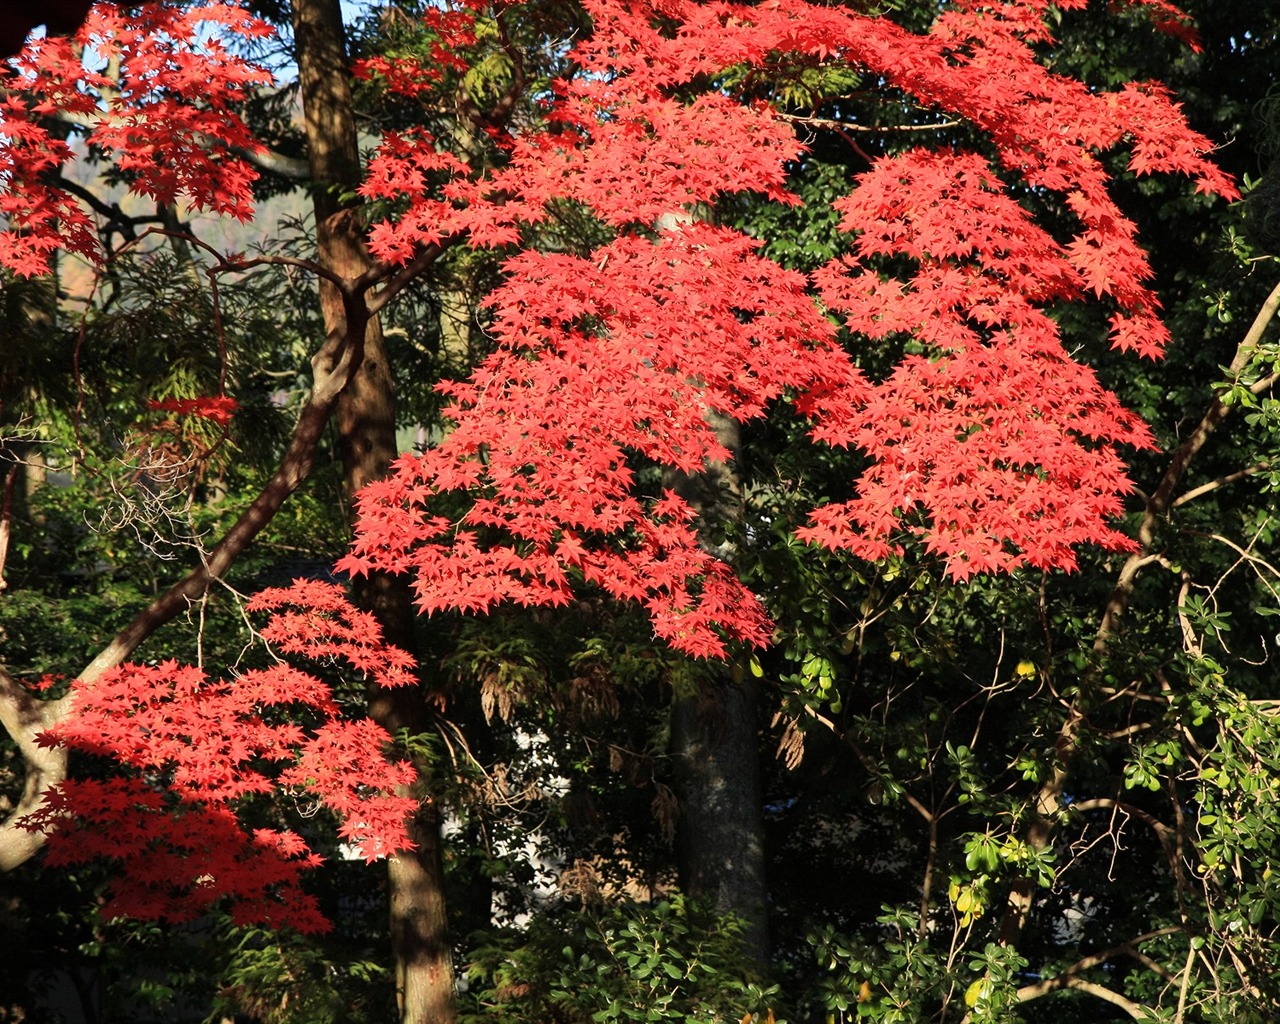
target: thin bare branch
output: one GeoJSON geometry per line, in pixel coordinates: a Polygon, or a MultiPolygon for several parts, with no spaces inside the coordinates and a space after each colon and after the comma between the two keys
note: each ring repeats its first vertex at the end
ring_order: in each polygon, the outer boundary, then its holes
{"type": "MultiPolygon", "coordinates": [[[[1226,537],[1217,533],[1197,531],[1186,531],[1196,536],[1201,536],[1215,541],[1229,548],[1240,556],[1240,561],[1247,563],[1256,570],[1260,566],[1266,569],[1271,575],[1272,579],[1280,582],[1280,570],[1269,562],[1255,554],[1251,549],[1243,547],[1226,537]]],[[[1280,596],[1277,592],[1276,585],[1271,583],[1259,573],[1259,576],[1274,596],[1280,596]]]]}
{"type": "Polygon", "coordinates": [[[1116,810],[1142,821],[1151,827],[1164,844],[1172,834],[1173,829],[1150,813],[1135,805],[1109,798],[1095,798],[1070,803],[1070,809],[1082,813],[1097,809],[1116,810]]]}
{"type": "Polygon", "coordinates": [[[153,227],[146,230],[115,254],[117,256],[149,237],[179,238],[209,254],[215,262],[208,270],[208,274],[237,273],[263,266],[281,266],[304,270],[330,282],[342,292],[357,292],[362,289],[315,261],[301,258],[265,254],[250,258],[242,258],[234,254],[221,252],[192,233],[186,232],[174,232],[164,227],[153,227]]]}
{"type": "Polygon", "coordinates": [[[1171,503],[1170,508],[1175,509],[1193,501],[1202,496],[1258,473],[1268,468],[1265,464],[1255,464],[1233,473],[1228,474],[1186,491],[1171,503]]]}

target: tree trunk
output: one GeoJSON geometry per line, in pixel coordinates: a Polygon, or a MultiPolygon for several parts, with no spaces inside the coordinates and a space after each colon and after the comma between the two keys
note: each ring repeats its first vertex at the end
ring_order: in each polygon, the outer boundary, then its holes
{"type": "Polygon", "coordinates": [[[671,749],[677,760],[677,781],[681,803],[679,835],[679,871],[681,887],[689,896],[708,902],[719,914],[732,913],[744,922],[744,951],[761,965],[767,962],[769,950],[757,716],[759,685],[751,676],[736,684],[726,673],[718,685],[698,695],[677,700],[672,710],[671,749]]]}
{"type": "MultiPolygon", "coordinates": [[[[699,694],[678,699],[672,707],[671,744],[681,805],[678,844],[680,887],[691,897],[708,902],[718,913],[732,913],[743,921],[745,952],[762,965],[767,962],[769,948],[758,721],[759,683],[750,675],[735,683],[727,670],[699,694]]],[[[703,525],[702,542],[719,557],[732,561],[732,544],[708,542],[708,532],[739,517],[740,485],[730,465],[718,464],[697,476],[670,473],[667,483],[697,510],[703,525]]],[[[733,453],[739,445],[737,424],[724,416],[712,419],[720,442],[733,453]]]]}
{"type": "MultiPolygon", "coordinates": [[[[372,268],[356,212],[343,206],[342,196],[360,181],[360,162],[338,0],[295,0],[293,7],[295,42],[314,195],[320,264],[350,282],[372,268]]],[[[419,791],[423,808],[409,829],[418,849],[389,858],[390,927],[396,971],[398,1005],[403,1024],[451,1024],[455,1018],[453,974],[445,911],[439,817],[426,792],[419,791]]],[[[365,327],[363,360],[338,402],[336,420],[348,500],[365,484],[384,476],[396,454],[393,382],[377,317],[370,317],[365,327]]],[[[409,588],[402,579],[376,573],[356,583],[356,601],[376,614],[389,640],[412,651],[414,615],[409,588]]],[[[427,725],[425,700],[419,691],[404,688],[371,693],[369,715],[392,734],[421,732],[427,725]]],[[[326,330],[341,326],[347,315],[342,293],[331,281],[320,281],[320,295],[326,330]]]]}

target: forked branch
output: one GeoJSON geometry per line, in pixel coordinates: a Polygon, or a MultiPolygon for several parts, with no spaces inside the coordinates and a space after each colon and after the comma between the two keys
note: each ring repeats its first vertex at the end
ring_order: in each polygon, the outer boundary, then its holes
{"type": "MultiPolygon", "coordinates": [[[[274,474],[249,506],[195,568],[144,608],[79,673],[80,680],[92,682],[124,662],[146,638],[205,596],[211,586],[223,576],[287,500],[307,478],[313,465],[318,443],[344,389],[353,378],[362,361],[365,330],[374,310],[386,303],[380,295],[369,296],[344,279],[338,282],[345,315],[342,325],[332,330],[312,359],[313,386],[295,426],[290,442],[274,474]]],[[[35,737],[68,715],[70,699],[38,700],[0,667],[0,724],[16,740],[26,763],[26,782],[21,800],[0,827],[0,871],[12,870],[36,854],[44,838],[21,827],[20,820],[40,806],[48,789],[67,776],[67,751],[62,748],[42,748],[35,737]]],[[[425,257],[414,263],[419,273],[432,261],[425,257]]],[[[305,269],[316,269],[329,279],[334,275],[308,265],[305,269]]],[[[437,257],[443,249],[437,245],[430,254],[437,257]]],[[[268,258],[257,262],[282,262],[268,258]]]]}

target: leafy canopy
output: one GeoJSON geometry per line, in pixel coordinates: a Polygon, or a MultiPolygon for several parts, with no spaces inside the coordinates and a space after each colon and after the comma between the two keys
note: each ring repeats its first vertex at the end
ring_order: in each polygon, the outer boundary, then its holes
{"type": "MultiPolygon", "coordinates": [[[[441,443],[362,492],[355,544],[342,569],[413,573],[421,608],[485,611],[503,603],[563,606],[581,583],[644,606],[658,638],[693,656],[725,656],[731,643],[765,644],[771,628],[758,598],[698,540],[696,511],[671,489],[642,487],[639,466],[691,473],[732,457],[710,424],[718,416],[745,423],[785,400],[805,419],[816,443],[860,450],[866,461],[851,498],[813,509],[802,539],[877,560],[917,537],[955,579],[1024,566],[1074,568],[1079,545],[1130,546],[1111,524],[1130,486],[1120,448],[1151,445],[1148,429],[1065,350],[1053,311],[1067,303],[1101,303],[1115,348],[1155,358],[1167,340],[1135,227],[1111,198],[1116,150],[1130,174],[1183,173],[1204,193],[1236,194],[1163,87],[1146,82],[1101,92],[1038,64],[1035,49],[1050,40],[1045,0],[949,3],[924,34],[885,18],[791,0],[755,4],[585,0],[589,22],[532,118],[489,131],[502,159],[481,169],[425,128],[385,134],[359,192],[381,216],[367,237],[386,274],[431,246],[464,244],[504,252],[505,281],[489,298],[496,349],[465,382],[446,385],[454,427],[441,443]],[[941,115],[968,123],[981,141],[967,148],[921,146],[875,161],[834,209],[852,245],[807,276],[781,269],[743,232],[695,221],[695,214],[731,193],[754,192],[788,205],[787,169],[805,154],[787,113],[725,85],[782,54],[799,67],[845,67],[913,102],[921,126],[941,115]],[[527,241],[566,205],[587,211],[611,237],[588,255],[536,252],[527,241]],[[909,334],[919,349],[880,378],[860,370],[860,351],[909,334]],[[1030,195],[1057,197],[1075,220],[1053,235],[1028,212],[1030,195]]],[[[83,842],[61,856],[119,856],[126,869],[116,909],[149,916],[174,914],[174,900],[237,896],[248,920],[286,920],[291,870],[311,862],[301,840],[284,831],[246,832],[233,817],[239,803],[274,786],[316,787],[370,854],[397,847],[398,769],[378,768],[378,731],[339,720],[321,684],[283,665],[224,684],[168,664],[125,668],[78,696],[78,718],[58,738],[112,756],[137,770],[128,781],[68,784],[40,827],[71,814],[83,842]],[[301,706],[328,721],[308,731],[273,721],[270,711],[301,706]],[[108,842],[104,820],[141,813],[151,822],[108,842]],[[265,854],[277,867],[257,875],[248,867],[265,854]],[[148,879],[127,873],[146,855],[148,879]]],[[[0,264],[24,275],[44,272],[56,248],[98,256],[91,216],[47,173],[74,155],[47,115],[71,119],[141,195],[251,217],[253,171],[239,155],[256,147],[235,106],[271,78],[228,41],[257,39],[270,30],[234,6],[145,4],[128,14],[98,6],[75,39],[34,39],[13,63],[0,113],[0,264]]],[[[480,14],[517,21],[522,4],[467,1],[424,15],[438,42],[429,61],[374,59],[359,72],[410,101],[472,61],[480,14]]],[[[298,587],[276,625],[293,646],[339,654],[364,671],[409,671],[384,645],[358,646],[331,591],[298,587]]],[[[1177,11],[1162,0],[1141,3],[1158,27],[1186,34],[1177,11]]],[[[293,923],[317,926],[301,899],[293,923]]]]}

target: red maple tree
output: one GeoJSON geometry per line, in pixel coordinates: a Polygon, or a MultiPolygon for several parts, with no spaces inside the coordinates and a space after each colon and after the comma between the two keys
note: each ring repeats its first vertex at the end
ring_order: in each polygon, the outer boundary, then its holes
{"type": "MultiPolygon", "coordinates": [[[[1064,348],[1047,305],[1091,297],[1109,304],[1113,345],[1154,357],[1167,339],[1134,226],[1112,201],[1099,151],[1128,142],[1130,171],[1189,173],[1203,190],[1234,196],[1233,186],[1204,156],[1209,144],[1189,130],[1167,92],[1149,83],[1102,95],[1038,65],[1033,47],[1048,40],[1045,2],[951,4],[926,35],[911,34],[888,19],[781,0],[761,6],[586,3],[595,31],[573,54],[585,73],[560,84],[545,127],[508,138],[509,163],[476,181],[421,139],[389,139],[371,162],[366,195],[410,202],[400,218],[374,228],[370,244],[383,259],[407,260],[418,244],[462,232],[475,244],[511,244],[557,200],[580,202],[617,230],[618,239],[584,259],[523,254],[508,260],[509,279],[492,295],[498,351],[463,386],[449,386],[457,427],[444,443],[363,492],[358,540],[343,568],[415,572],[421,607],[485,609],[501,601],[563,604],[576,577],[647,605],[658,636],[694,655],[723,655],[726,638],[759,644],[766,630],[759,604],[723,565],[700,550],[691,512],[673,492],[648,502],[633,495],[629,459],[634,455],[687,472],[726,457],[706,419],[712,412],[745,422],[785,393],[812,422],[815,440],[860,448],[873,459],[853,501],[815,510],[802,538],[876,559],[895,550],[898,530],[919,535],[955,578],[1019,566],[1072,567],[1081,542],[1123,548],[1129,540],[1110,525],[1129,486],[1117,445],[1148,446],[1151,435],[1064,348]],[[789,203],[784,166],[803,149],[773,108],[712,90],[684,99],[696,82],[775,52],[861,68],[911,95],[922,108],[960,116],[986,131],[995,156],[923,148],[877,161],[838,208],[856,250],[812,275],[817,301],[866,341],[907,332],[928,347],[881,381],[867,380],[841,348],[806,282],[759,258],[754,241],[725,229],[684,226],[654,230],[666,214],[746,188],[789,203]],[[1012,184],[1060,193],[1079,222],[1070,241],[1056,242],[1015,198],[1012,184]],[[455,490],[477,498],[456,524],[431,513],[431,498],[455,490]],[[904,257],[913,271],[894,277],[876,269],[880,256],[904,257]]],[[[1162,24],[1182,25],[1168,4],[1153,4],[1162,24]]]]}
{"type": "MultiPolygon", "coordinates": [[[[592,27],[569,54],[576,74],[554,81],[539,122],[493,132],[505,156],[496,168],[473,169],[424,130],[386,135],[370,161],[362,195],[396,210],[367,234],[385,280],[428,248],[462,243],[506,252],[505,281],[489,298],[496,349],[466,381],[448,385],[453,431],[424,456],[407,456],[360,496],[357,539],[342,569],[410,573],[423,611],[564,604],[583,582],[646,608],[658,638],[694,656],[723,656],[731,643],[766,644],[771,628],[757,598],[698,539],[696,510],[671,490],[649,497],[635,488],[636,460],[691,474],[731,457],[708,422],[714,414],[746,422],[781,401],[809,420],[815,442],[858,449],[870,460],[852,500],[814,509],[803,539],[875,560],[916,536],[956,579],[1020,566],[1073,568],[1078,545],[1129,546],[1114,520],[1129,485],[1121,448],[1151,445],[1148,429],[1065,350],[1050,306],[1089,301],[1107,310],[1113,346],[1155,358],[1167,339],[1136,230],[1112,199],[1106,152],[1122,151],[1132,174],[1185,173],[1203,191],[1235,196],[1166,90],[1147,82],[1104,93],[1042,67],[1035,52],[1050,42],[1047,0],[956,0],[920,35],[884,17],[789,0],[759,4],[584,0],[592,27]],[[984,141],[970,150],[924,147],[876,160],[836,206],[853,250],[806,277],[773,264],[749,236],[686,216],[729,193],[751,191],[788,204],[787,167],[805,148],[776,108],[717,85],[726,69],[763,64],[780,53],[803,66],[847,65],[910,99],[921,112],[967,121],[984,141]],[[523,249],[529,230],[561,203],[578,204],[611,229],[613,239],[585,257],[523,249]],[[839,340],[836,319],[861,346],[908,333],[924,347],[879,380],[868,378],[839,340]],[[1055,194],[1075,218],[1067,238],[1050,234],[1019,195],[1055,194]]],[[[275,786],[315,787],[370,853],[396,845],[396,769],[377,761],[374,729],[338,721],[321,685],[282,665],[224,683],[170,664],[126,667],[78,695],[76,719],[55,738],[116,757],[136,774],[111,784],[68,783],[39,823],[79,822],[81,841],[56,856],[117,856],[125,867],[114,907],[138,915],[176,914],[177,902],[235,895],[246,919],[286,920],[281,896],[312,857],[291,833],[243,831],[232,816],[236,803],[275,786]],[[310,731],[261,719],[264,709],[301,707],[329,722],[310,731]],[[88,841],[102,820],[147,822],[88,841]],[[350,770],[336,776],[322,751],[341,745],[350,770]]],[[[52,111],[78,120],[143,194],[250,217],[252,169],[237,155],[255,146],[234,105],[268,77],[219,41],[219,32],[255,37],[268,30],[232,5],[144,5],[130,16],[99,6],[77,37],[121,72],[108,83],[66,38],[33,41],[16,61],[0,109],[1,263],[20,273],[41,273],[55,248],[95,254],[92,218],[45,173],[72,156],[43,118],[52,111]]],[[[370,60],[357,73],[409,98],[470,63],[481,12],[519,19],[519,3],[466,1],[424,16],[436,42],[432,62],[370,60]]],[[[399,680],[409,667],[380,642],[360,647],[332,590],[298,586],[271,633],[285,650],[325,651],[399,680]]],[[[1164,0],[1135,0],[1160,28],[1190,37],[1185,18],[1164,0]]],[[[305,900],[292,924],[318,926],[305,900]]]]}

